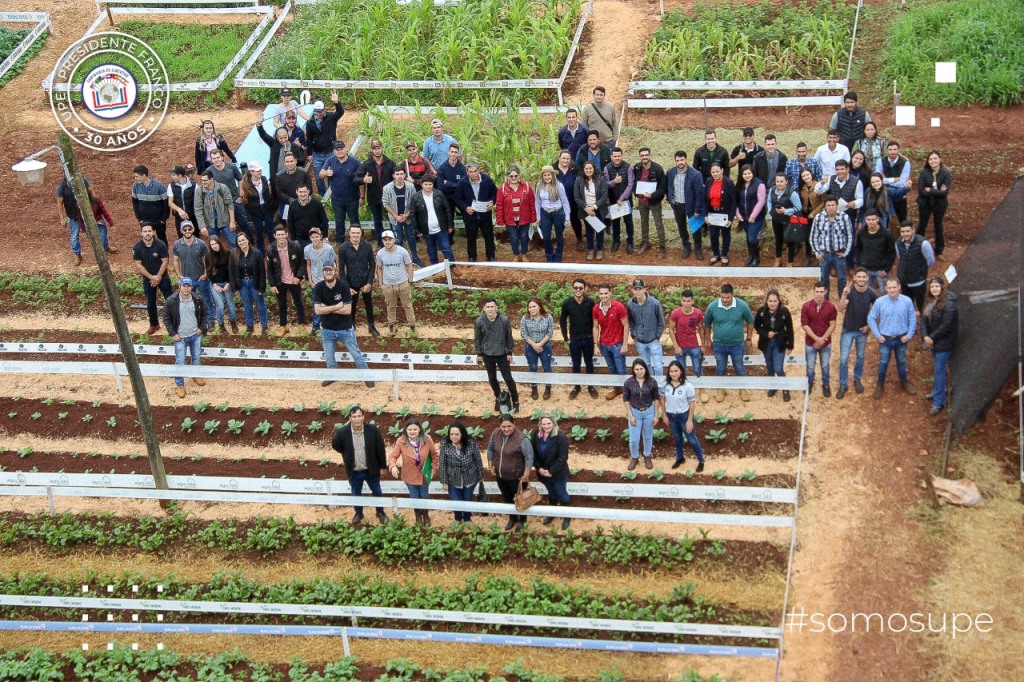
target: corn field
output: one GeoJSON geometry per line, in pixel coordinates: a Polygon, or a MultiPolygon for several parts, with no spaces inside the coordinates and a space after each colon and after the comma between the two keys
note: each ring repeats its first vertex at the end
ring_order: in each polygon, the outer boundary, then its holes
{"type": "Polygon", "coordinates": [[[842,78],[845,74],[857,3],[838,0],[820,0],[819,2],[777,6],[771,2],[698,4],[686,15],[677,9],[667,12],[660,26],[645,46],[645,58],[641,76],[643,80],[786,80],[842,78]]]}
{"type": "Polygon", "coordinates": [[[499,184],[511,164],[519,165],[526,179],[531,184],[538,180],[541,166],[557,162],[557,134],[562,118],[555,116],[542,116],[536,113],[521,116],[509,101],[500,112],[487,112],[481,100],[464,104],[463,114],[446,116],[440,109],[423,109],[413,116],[395,117],[373,110],[363,113],[360,123],[361,131],[371,137],[380,137],[387,155],[397,161],[405,157],[403,149],[404,142],[411,139],[421,145],[430,134],[430,120],[437,117],[444,122],[446,132],[454,137],[462,147],[468,161],[477,161],[499,184]]]}
{"type": "MultiPolygon", "coordinates": [[[[299,6],[289,29],[274,40],[257,69],[261,77],[354,80],[492,80],[558,77],[565,62],[581,15],[582,0],[478,0],[438,8],[428,1],[399,5],[393,0],[325,0],[313,6],[299,6]]],[[[410,98],[397,102],[394,92],[363,91],[363,100],[406,104],[410,98]]]]}

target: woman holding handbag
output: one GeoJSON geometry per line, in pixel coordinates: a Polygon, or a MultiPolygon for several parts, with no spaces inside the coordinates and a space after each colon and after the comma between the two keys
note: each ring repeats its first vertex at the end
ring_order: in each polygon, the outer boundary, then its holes
{"type": "MultiPolygon", "coordinates": [[[[500,416],[499,427],[492,432],[487,447],[488,470],[493,471],[504,502],[513,503],[522,486],[528,486],[530,474],[533,464],[534,454],[530,440],[515,424],[512,414],[505,413],[500,416]]],[[[515,528],[518,533],[525,529],[526,515],[510,514],[504,530],[508,531],[515,528]]]]}
{"type": "Polygon", "coordinates": [[[779,172],[774,179],[774,187],[767,195],[767,212],[771,217],[775,248],[775,267],[783,267],[782,254],[783,244],[787,244],[788,258],[788,264],[792,266],[798,244],[803,242],[803,228],[806,228],[808,221],[802,215],[802,205],[799,194],[796,190],[788,187],[788,180],[785,173],[779,172]],[[789,229],[790,224],[794,224],[794,229],[789,229]]]}
{"type": "MultiPolygon", "coordinates": [[[[431,478],[433,460],[437,458],[438,454],[436,447],[430,437],[422,433],[422,426],[414,416],[406,421],[403,435],[399,437],[388,459],[389,471],[394,478],[403,480],[408,488],[411,499],[429,499],[429,485],[431,478]]],[[[431,525],[428,510],[415,510],[416,525],[431,525]]]]}
{"type": "MultiPolygon", "coordinates": [[[[547,489],[550,506],[570,506],[570,501],[567,486],[569,474],[568,461],[569,442],[565,434],[559,430],[557,423],[550,414],[545,414],[540,420],[537,431],[531,436],[531,445],[535,454],[534,465],[540,481],[547,489]]],[[[569,530],[571,518],[563,518],[561,526],[563,530],[569,530]]],[[[550,516],[543,519],[543,525],[550,525],[555,519],[550,516]]]]}
{"type": "MultiPolygon", "coordinates": [[[[469,435],[466,428],[461,422],[455,421],[450,424],[446,436],[442,439],[438,459],[438,481],[447,488],[449,499],[455,501],[472,501],[476,487],[483,479],[483,468],[481,454],[476,440],[469,435]]],[[[454,511],[455,521],[469,523],[471,519],[471,512],[454,511]]]]}

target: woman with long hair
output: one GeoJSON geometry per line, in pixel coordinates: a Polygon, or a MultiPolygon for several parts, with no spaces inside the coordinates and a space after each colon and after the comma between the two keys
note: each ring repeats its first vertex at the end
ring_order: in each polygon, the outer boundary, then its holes
{"type": "MultiPolygon", "coordinates": [[[[548,314],[539,298],[533,297],[528,301],[527,312],[520,320],[520,331],[524,344],[525,355],[530,372],[536,372],[539,359],[545,373],[550,375],[552,371],[552,350],[551,341],[554,331],[554,323],[553,316],[548,314]]],[[[538,400],[538,386],[534,382],[531,386],[531,399],[538,400]]],[[[551,397],[551,384],[547,383],[543,395],[545,401],[551,397]]]]}
{"type": "Polygon", "coordinates": [[[768,192],[766,213],[770,216],[774,240],[775,262],[775,267],[782,267],[783,244],[787,247],[789,266],[793,263],[798,242],[791,241],[787,243],[785,240],[787,227],[794,221],[801,221],[805,220],[802,215],[802,204],[799,193],[796,188],[790,188],[785,173],[779,172],[774,179],[774,187],[768,192]]]}
{"type": "Polygon", "coordinates": [[[277,199],[266,176],[263,175],[263,167],[259,162],[253,161],[248,164],[246,172],[239,186],[240,197],[244,203],[253,228],[253,236],[257,246],[261,249],[274,240],[273,232],[274,226],[274,217],[277,207],[277,199]]]}
{"type": "Polygon", "coordinates": [[[570,225],[576,238],[576,251],[585,251],[586,247],[579,208],[573,199],[577,172],[571,155],[568,150],[562,149],[559,154],[558,160],[554,168],[556,180],[562,185],[569,202],[570,211],[568,217],[570,225]]]}
{"type": "Polygon", "coordinates": [[[713,265],[721,259],[722,265],[729,265],[728,255],[731,241],[730,226],[732,220],[737,211],[736,204],[736,187],[729,177],[725,175],[722,166],[717,163],[713,163],[710,168],[711,177],[705,182],[705,193],[706,205],[708,213],[706,219],[709,226],[712,255],[709,261],[709,265],[713,265]]]}
{"type": "MultiPolygon", "coordinates": [[[[465,426],[460,421],[454,421],[449,425],[447,433],[441,441],[438,458],[438,473],[437,480],[446,488],[450,501],[472,501],[474,492],[484,475],[481,454],[477,442],[468,432],[465,426]]],[[[472,513],[464,511],[454,511],[454,521],[470,523],[472,513]]]]}
{"type": "Polygon", "coordinates": [[[815,258],[810,243],[810,225],[814,219],[824,208],[824,196],[817,194],[814,190],[816,183],[813,173],[810,169],[805,168],[800,172],[799,195],[802,206],[801,212],[807,221],[806,238],[804,242],[804,267],[816,265],[815,258]]]}
{"type": "Polygon", "coordinates": [[[864,190],[864,204],[860,213],[859,223],[862,228],[866,223],[866,215],[869,209],[874,209],[879,217],[879,221],[883,228],[891,231],[892,220],[895,216],[884,182],[883,174],[875,172],[871,175],[864,190]]]}
{"type": "Polygon", "coordinates": [[[194,156],[197,173],[201,173],[211,165],[210,153],[218,149],[232,162],[236,162],[236,158],[222,135],[216,132],[214,122],[208,118],[200,123],[200,133],[195,142],[194,156]]]}
{"type": "MultiPolygon", "coordinates": [[[[538,475],[538,480],[546,487],[550,506],[570,506],[570,498],[567,488],[569,475],[568,458],[569,440],[559,428],[557,422],[550,414],[545,414],[540,420],[536,431],[531,437],[531,443],[534,454],[534,467],[538,475]]],[[[562,530],[569,530],[571,518],[562,518],[562,530]]],[[[548,516],[542,520],[542,525],[549,525],[554,521],[554,517],[548,516]]]]}
{"type": "Polygon", "coordinates": [[[564,244],[564,229],[569,226],[570,205],[563,185],[557,180],[553,166],[545,165],[541,171],[541,178],[538,182],[534,193],[535,199],[535,212],[539,219],[541,236],[543,240],[546,259],[549,263],[562,263],[564,244]]]}
{"type": "Polygon", "coordinates": [[[864,127],[864,137],[855,143],[851,152],[861,151],[865,156],[865,166],[869,173],[880,172],[882,158],[887,154],[887,140],[879,136],[877,126],[874,122],[867,122],[864,127]]]}
{"type": "Polygon", "coordinates": [[[765,219],[764,214],[767,193],[765,185],[760,179],[755,176],[751,165],[745,163],[740,170],[740,180],[737,186],[737,200],[736,217],[740,222],[740,227],[745,234],[748,253],[748,258],[745,264],[748,267],[758,267],[760,260],[760,242],[763,237],[765,219]]]}
{"type": "MultiPolygon", "coordinates": [[[[423,433],[422,425],[416,417],[410,417],[406,421],[402,435],[398,438],[388,458],[389,473],[396,479],[401,479],[406,485],[411,499],[428,499],[433,462],[438,456],[437,448],[429,435],[423,433]]],[[[416,525],[431,525],[428,510],[415,509],[416,525]]]]}
{"type": "MultiPolygon", "coordinates": [[[[764,304],[759,308],[754,317],[754,329],[758,334],[758,349],[764,354],[767,376],[785,376],[784,365],[786,354],[792,353],[794,346],[794,327],[791,313],[783,304],[779,292],[774,288],[767,292],[764,304]]],[[[790,402],[790,392],[784,389],[782,397],[785,402],[790,402]]],[[[773,389],[767,392],[768,397],[774,397],[777,391],[773,389]]]]}
{"type": "Polygon", "coordinates": [[[506,226],[515,262],[524,262],[529,244],[530,225],[537,222],[536,203],[533,191],[523,177],[518,166],[512,165],[509,170],[506,181],[498,188],[495,212],[497,224],[506,226]]]}
{"type": "Polygon", "coordinates": [[[258,313],[262,336],[268,336],[268,317],[265,299],[266,273],[265,259],[260,249],[252,246],[248,237],[243,231],[237,234],[236,248],[232,250],[229,262],[229,280],[232,289],[239,292],[242,302],[246,325],[246,332],[250,335],[254,333],[254,307],[258,313]]]}
{"type": "Polygon", "coordinates": [[[639,460],[642,440],[645,467],[649,470],[653,468],[652,458],[653,436],[653,429],[660,392],[656,380],[652,377],[647,364],[642,359],[638,358],[633,361],[631,368],[631,376],[625,381],[622,392],[628,423],[630,458],[628,470],[635,469],[639,460]]]}
{"type": "MultiPolygon", "coordinates": [[[[587,161],[583,165],[579,175],[575,180],[574,191],[574,200],[579,210],[581,218],[585,221],[589,218],[597,218],[607,227],[609,202],[607,181],[602,174],[598,173],[593,162],[587,161]]],[[[588,252],[587,260],[603,260],[603,246],[606,229],[596,230],[588,222],[586,226],[586,240],[588,252]]]]}
{"type": "Polygon", "coordinates": [[[225,311],[227,311],[232,333],[238,333],[234,295],[230,282],[230,265],[231,255],[228,249],[224,247],[218,236],[211,236],[209,242],[209,249],[207,255],[207,270],[210,279],[216,319],[220,333],[228,333],[225,324],[225,311]]]}
{"type": "Polygon", "coordinates": [[[934,380],[932,393],[928,396],[932,401],[931,416],[939,414],[946,405],[948,374],[948,364],[956,345],[958,309],[956,293],[949,290],[942,277],[935,276],[929,279],[925,305],[921,313],[922,331],[924,344],[932,351],[934,362],[934,380]]]}
{"type": "MultiPolygon", "coordinates": [[[[509,413],[503,413],[499,419],[499,426],[492,433],[489,439],[487,449],[488,469],[493,471],[504,502],[513,503],[516,495],[522,485],[528,485],[534,457],[532,446],[529,438],[516,426],[514,417],[509,413]]],[[[508,522],[504,530],[509,531],[514,528],[519,532],[525,530],[526,515],[510,514],[508,522]]]]}
{"type": "Polygon", "coordinates": [[[948,208],[948,194],[951,188],[951,175],[947,167],[942,164],[941,154],[934,150],[928,153],[926,164],[919,175],[917,203],[919,208],[919,224],[916,232],[924,237],[930,217],[934,217],[934,250],[936,258],[941,256],[944,250],[943,218],[948,208]]]}
{"type": "Polygon", "coordinates": [[[698,461],[696,472],[703,472],[705,462],[704,455],[694,424],[693,416],[696,408],[696,392],[692,384],[687,382],[685,370],[682,364],[677,360],[672,360],[668,366],[665,384],[660,401],[663,423],[669,427],[674,439],[675,451],[675,459],[670,468],[675,469],[685,463],[684,444],[689,443],[698,461]]]}

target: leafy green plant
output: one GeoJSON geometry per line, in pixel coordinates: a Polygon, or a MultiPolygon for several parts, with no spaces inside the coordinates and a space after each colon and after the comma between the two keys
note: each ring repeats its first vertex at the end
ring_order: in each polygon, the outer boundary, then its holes
{"type": "Polygon", "coordinates": [[[604,442],[610,437],[611,433],[610,429],[604,428],[606,429],[595,429],[595,436],[599,441],[604,442]]]}
{"type": "Polygon", "coordinates": [[[55,402],[54,398],[50,397],[48,397],[41,400],[40,403],[46,406],[50,406],[55,402]]]}
{"type": "Polygon", "coordinates": [[[32,446],[27,446],[16,449],[19,458],[25,458],[29,456],[33,451],[32,446]]]}
{"type": "Polygon", "coordinates": [[[737,438],[741,443],[745,443],[749,440],[750,436],[750,432],[742,432],[737,434],[737,438]]]}
{"type": "Polygon", "coordinates": [[[435,403],[434,403],[421,407],[421,411],[424,415],[431,416],[438,415],[442,413],[442,408],[435,403]]]}
{"type": "Polygon", "coordinates": [[[665,472],[660,469],[655,469],[650,472],[649,477],[654,480],[659,482],[663,480],[666,476],[665,472]]]}
{"type": "Polygon", "coordinates": [[[336,403],[333,401],[321,401],[317,411],[325,416],[331,416],[336,410],[336,403]]]}
{"type": "Polygon", "coordinates": [[[481,416],[481,418],[485,421],[489,420],[496,414],[491,410],[484,410],[481,416]]]}
{"type": "Polygon", "coordinates": [[[83,414],[82,421],[85,423],[89,423],[94,419],[93,415],[89,414],[85,414],[84,416],[83,414]]]}
{"type": "Polygon", "coordinates": [[[192,429],[198,422],[198,420],[190,417],[185,417],[181,423],[181,431],[188,433],[192,433],[192,429]]]}
{"type": "Polygon", "coordinates": [[[60,413],[59,411],[57,416],[59,420],[64,420],[68,418],[69,412],[65,411],[61,411],[60,413]]]}
{"type": "Polygon", "coordinates": [[[311,433],[315,433],[319,431],[323,428],[323,422],[314,420],[305,428],[311,433]]]}
{"type": "Polygon", "coordinates": [[[17,411],[11,411],[7,413],[8,418],[9,418],[13,419],[17,417],[18,413],[17,411]]]}
{"type": "Polygon", "coordinates": [[[636,480],[637,476],[637,472],[627,470],[620,475],[623,480],[630,480],[628,481],[636,480]]]}
{"type": "Polygon", "coordinates": [[[747,469],[738,475],[738,479],[744,481],[754,481],[756,478],[756,473],[752,470],[747,469]]]}
{"type": "Polygon", "coordinates": [[[254,405],[250,404],[247,404],[239,408],[239,411],[246,416],[251,416],[256,409],[254,405]]]}
{"type": "Polygon", "coordinates": [[[236,435],[242,435],[242,430],[245,424],[245,420],[239,421],[241,420],[229,419],[227,425],[227,432],[236,435]]]}
{"type": "Polygon", "coordinates": [[[669,438],[669,432],[662,428],[657,429],[653,429],[652,436],[655,442],[660,442],[664,441],[669,438]]]}
{"type": "Polygon", "coordinates": [[[726,476],[726,472],[723,468],[715,471],[712,475],[716,480],[723,480],[726,476]]]}
{"type": "Polygon", "coordinates": [[[753,412],[748,411],[742,416],[742,420],[745,422],[749,422],[753,421],[755,416],[753,412]]]}
{"type": "Polygon", "coordinates": [[[220,426],[221,422],[220,420],[208,420],[204,423],[203,430],[205,431],[210,435],[214,434],[220,426]]]}
{"type": "Polygon", "coordinates": [[[209,408],[210,404],[205,401],[201,401],[194,404],[193,408],[195,412],[199,413],[203,413],[209,408]]]}
{"type": "Polygon", "coordinates": [[[628,427],[624,428],[620,435],[620,439],[624,442],[628,442],[630,438],[629,430],[628,427]]]}
{"type": "Polygon", "coordinates": [[[703,414],[701,413],[696,413],[693,418],[696,425],[697,424],[701,424],[704,422],[705,418],[703,414]]]}
{"type": "Polygon", "coordinates": [[[456,407],[453,413],[454,419],[458,419],[467,414],[468,414],[468,409],[463,407],[456,407]]]}
{"type": "Polygon", "coordinates": [[[292,436],[298,429],[298,424],[287,420],[285,420],[281,425],[280,429],[282,434],[287,438],[292,436]]]}
{"type": "Polygon", "coordinates": [[[578,424],[572,426],[572,428],[568,435],[574,442],[580,442],[584,440],[589,432],[589,429],[578,424]]]}
{"type": "Polygon", "coordinates": [[[714,443],[719,443],[727,437],[727,432],[723,429],[710,429],[706,435],[705,434],[705,439],[710,441],[714,443]]]}
{"type": "Polygon", "coordinates": [[[601,478],[605,475],[605,470],[599,469],[596,469],[592,471],[597,478],[601,478]]]}
{"type": "Polygon", "coordinates": [[[551,410],[552,418],[557,422],[561,422],[569,417],[568,413],[562,409],[557,407],[551,410]]]}
{"type": "Polygon", "coordinates": [[[386,409],[386,405],[376,405],[371,408],[371,411],[377,416],[381,416],[386,409]]]}
{"type": "Polygon", "coordinates": [[[272,428],[272,424],[267,420],[263,420],[258,423],[254,430],[254,433],[265,437],[268,436],[272,428]]]}
{"type": "Polygon", "coordinates": [[[303,413],[306,409],[304,403],[297,403],[299,404],[294,404],[292,408],[295,413],[303,413]]]}
{"type": "Polygon", "coordinates": [[[230,404],[227,400],[213,407],[217,412],[227,412],[230,408],[230,404]]]}
{"type": "Polygon", "coordinates": [[[388,434],[393,438],[397,438],[402,435],[404,431],[403,427],[397,422],[388,428],[388,434]]]}
{"type": "Polygon", "coordinates": [[[116,428],[117,424],[117,421],[116,416],[110,416],[106,421],[107,426],[111,428],[116,428]]]}
{"type": "Polygon", "coordinates": [[[411,413],[411,408],[407,405],[403,405],[401,409],[396,413],[396,417],[400,420],[405,420],[411,413]]]}
{"type": "MultiPolygon", "coordinates": [[[[30,416],[30,420],[31,418],[34,422],[35,421],[39,420],[42,416],[43,415],[39,412],[33,412],[30,416]]],[[[116,424],[116,419],[115,421],[115,426],[116,424]]],[[[109,419],[108,422],[109,424],[109,419]]]]}
{"type": "Polygon", "coordinates": [[[467,428],[467,433],[476,440],[484,436],[485,434],[484,428],[481,426],[472,426],[467,428]]]}
{"type": "Polygon", "coordinates": [[[102,401],[98,400],[93,400],[91,404],[93,408],[98,408],[102,406],[102,401]]]}
{"type": "Polygon", "coordinates": [[[575,418],[582,420],[586,420],[589,416],[588,412],[584,409],[580,409],[575,413],[575,418]]]}
{"type": "Polygon", "coordinates": [[[715,413],[714,424],[726,425],[730,424],[734,418],[726,414],[720,413],[715,413]]]}

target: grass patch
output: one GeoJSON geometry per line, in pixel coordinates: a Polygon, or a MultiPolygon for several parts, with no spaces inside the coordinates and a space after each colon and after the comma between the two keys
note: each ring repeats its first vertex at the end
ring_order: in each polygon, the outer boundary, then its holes
{"type": "MultiPolygon", "coordinates": [[[[398,5],[392,0],[326,0],[314,6],[297,8],[288,33],[278,36],[257,67],[258,78],[282,78],[364,80],[490,80],[553,77],[560,74],[581,14],[582,0],[481,0],[440,8],[429,2],[398,5]]],[[[367,90],[353,93],[361,103],[397,102],[395,92],[367,90]]],[[[466,91],[429,91],[433,103],[448,102],[461,103],[466,91]]],[[[253,99],[271,95],[269,91],[251,91],[253,99]]],[[[519,101],[530,97],[529,91],[515,95],[519,101]]],[[[397,103],[409,103],[409,95],[397,103]]]]}
{"type": "Polygon", "coordinates": [[[645,80],[716,80],[817,79],[840,78],[845,74],[857,3],[832,0],[780,5],[763,0],[754,4],[735,2],[714,3],[700,2],[687,14],[677,8],[667,13],[646,46],[641,78],[645,80]]]}
{"type": "MultiPolygon", "coordinates": [[[[31,29],[16,29],[0,26],[0,63],[8,57],[31,31],[31,29]]],[[[11,68],[7,73],[0,77],[0,87],[23,71],[28,63],[44,46],[49,34],[44,31],[33,44],[11,68]]]]}
{"type": "Polygon", "coordinates": [[[1024,86],[1024,52],[1020,38],[1024,31],[1024,5],[1018,0],[954,0],[940,3],[913,3],[907,12],[895,12],[897,19],[889,24],[885,46],[881,51],[882,65],[878,78],[881,85],[890,87],[894,79],[906,103],[929,106],[956,106],[976,103],[999,106],[1019,104],[1024,86]],[[934,83],[933,62],[957,62],[957,83],[934,83]]]}

